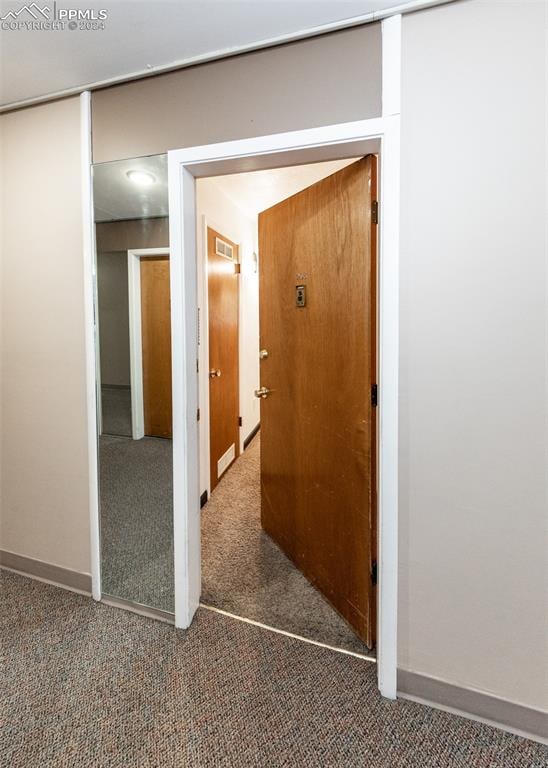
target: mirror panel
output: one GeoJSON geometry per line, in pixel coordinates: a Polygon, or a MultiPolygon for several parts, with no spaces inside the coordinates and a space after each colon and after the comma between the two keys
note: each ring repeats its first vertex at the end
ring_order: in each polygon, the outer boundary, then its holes
{"type": "Polygon", "coordinates": [[[160,155],[94,165],[93,176],[96,258],[95,300],[96,318],[99,482],[101,537],[101,570],[103,594],[170,613],[174,611],[171,385],[171,340],[169,274],[169,241],[167,155],[160,155]]]}

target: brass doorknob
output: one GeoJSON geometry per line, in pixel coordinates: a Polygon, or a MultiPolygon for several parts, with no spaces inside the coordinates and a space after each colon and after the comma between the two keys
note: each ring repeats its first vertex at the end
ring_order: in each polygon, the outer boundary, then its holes
{"type": "Polygon", "coordinates": [[[221,375],[221,370],[219,369],[211,369],[209,373],[209,377],[211,378],[220,377],[221,375]]]}
{"type": "Polygon", "coordinates": [[[264,386],[254,391],[255,397],[264,399],[268,397],[271,392],[271,390],[264,386]]]}

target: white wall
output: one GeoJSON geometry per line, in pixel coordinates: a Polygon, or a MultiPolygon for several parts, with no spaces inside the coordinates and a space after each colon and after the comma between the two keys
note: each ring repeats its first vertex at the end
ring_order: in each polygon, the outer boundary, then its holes
{"type": "Polygon", "coordinates": [[[201,417],[199,425],[200,453],[200,492],[210,487],[209,468],[209,422],[207,416],[207,406],[209,394],[209,365],[207,347],[207,288],[205,280],[206,261],[204,220],[206,216],[207,224],[240,245],[239,254],[241,263],[240,286],[240,342],[239,357],[240,379],[240,413],[243,425],[240,429],[240,450],[243,450],[243,441],[260,421],[259,401],[254,396],[254,391],[259,385],[259,358],[258,274],[254,272],[253,253],[257,251],[257,219],[248,216],[220,190],[214,179],[198,179],[196,185],[197,214],[198,286],[198,299],[200,311],[200,338],[199,361],[200,374],[199,395],[201,417]]]}
{"type": "Polygon", "coordinates": [[[1,299],[0,303],[2,392],[0,426],[2,470],[1,507],[1,545],[2,549],[88,574],[90,569],[84,325],[84,299],[81,202],[79,98],[73,98],[1,116],[1,299]]]}
{"type": "Polygon", "coordinates": [[[546,169],[546,5],[541,2],[476,2],[452,4],[403,17],[401,288],[401,344],[399,662],[401,667],[538,708],[548,709],[547,370],[546,169]]]}

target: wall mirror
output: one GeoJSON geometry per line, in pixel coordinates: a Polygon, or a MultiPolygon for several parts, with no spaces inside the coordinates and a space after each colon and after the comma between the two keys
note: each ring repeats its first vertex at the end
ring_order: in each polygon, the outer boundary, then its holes
{"type": "Polygon", "coordinates": [[[102,592],[104,596],[169,613],[174,613],[172,454],[172,422],[169,228],[168,209],[167,155],[158,155],[93,165],[93,185],[96,255],[95,304],[96,330],[99,482],[102,592]]]}

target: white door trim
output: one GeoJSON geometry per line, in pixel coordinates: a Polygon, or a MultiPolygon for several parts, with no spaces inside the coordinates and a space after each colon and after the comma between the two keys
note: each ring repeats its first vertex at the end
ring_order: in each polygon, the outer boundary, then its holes
{"type": "Polygon", "coordinates": [[[396,691],[397,535],[398,355],[398,275],[399,117],[388,117],[172,151],[168,153],[170,208],[172,327],[172,353],[174,362],[173,399],[175,599],[175,622],[178,627],[188,627],[198,606],[200,594],[200,525],[198,471],[196,341],[197,288],[196,281],[196,225],[194,183],[195,177],[212,175],[257,167],[300,164],[324,156],[328,147],[332,158],[352,148],[353,156],[360,153],[359,146],[375,140],[380,144],[381,168],[381,203],[379,261],[379,303],[380,307],[379,350],[380,377],[379,430],[379,639],[379,687],[384,696],[395,698],[396,691]]]}
{"type": "Polygon", "coordinates": [[[86,378],[86,408],[87,430],[89,511],[90,529],[90,566],[92,585],[92,595],[95,600],[101,600],[101,567],[99,513],[98,444],[98,432],[101,428],[100,386],[98,348],[98,326],[96,322],[96,256],[91,158],[91,93],[87,91],[80,95],[81,171],[84,297],[86,378]]]}
{"type": "MultiPolygon", "coordinates": [[[[175,622],[178,627],[188,627],[199,604],[201,575],[197,408],[198,386],[196,367],[197,350],[195,177],[213,175],[244,162],[240,170],[298,163],[300,158],[335,159],[338,149],[343,156],[357,156],[359,141],[377,139],[380,144],[380,196],[381,204],[379,248],[379,433],[378,522],[379,553],[378,648],[378,683],[382,696],[396,698],[398,484],[399,258],[400,138],[401,16],[383,20],[383,117],[368,120],[185,149],[169,152],[170,268],[172,342],[174,510],[175,622]]],[[[97,422],[95,336],[93,297],[94,265],[93,206],[92,202],[90,93],[81,94],[82,194],[85,295],[90,514],[91,528],[91,568],[94,599],[101,599],[97,444],[97,422]]]]}
{"type": "Polygon", "coordinates": [[[135,441],[144,437],[144,410],[143,387],[142,354],[141,309],[141,280],[140,267],[141,259],[170,254],[169,248],[149,248],[147,249],[131,249],[127,251],[128,275],[129,334],[130,344],[130,375],[131,397],[132,437],[135,441]]]}

